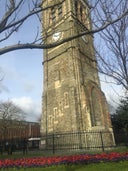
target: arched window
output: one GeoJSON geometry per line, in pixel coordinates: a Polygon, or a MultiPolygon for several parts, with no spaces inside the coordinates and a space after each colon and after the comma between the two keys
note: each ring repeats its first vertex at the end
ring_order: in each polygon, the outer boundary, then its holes
{"type": "Polygon", "coordinates": [[[53,120],[55,121],[57,118],[58,114],[57,107],[56,107],[52,110],[54,111],[53,120]]]}
{"type": "Polygon", "coordinates": [[[69,99],[68,92],[65,92],[64,95],[64,103],[65,107],[68,107],[69,105],[69,99]]]}
{"type": "Polygon", "coordinates": [[[83,9],[81,5],[80,8],[80,20],[83,21],[83,9]]]}
{"type": "Polygon", "coordinates": [[[51,16],[52,22],[56,22],[56,11],[54,7],[51,9],[51,16]]]}
{"type": "Polygon", "coordinates": [[[102,124],[102,112],[100,99],[100,95],[98,91],[94,88],[92,88],[91,95],[91,120],[92,126],[101,126],[102,124]]]}
{"type": "Polygon", "coordinates": [[[78,14],[78,4],[77,0],[75,0],[75,9],[76,17],[78,14]]]}
{"type": "Polygon", "coordinates": [[[58,18],[61,18],[62,16],[62,5],[58,5],[58,18]]]}

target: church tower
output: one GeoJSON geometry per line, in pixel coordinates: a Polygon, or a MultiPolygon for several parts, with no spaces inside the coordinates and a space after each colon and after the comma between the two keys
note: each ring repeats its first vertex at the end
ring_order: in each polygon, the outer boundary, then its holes
{"type": "MultiPolygon", "coordinates": [[[[56,47],[50,48],[44,50],[43,63],[44,74],[43,93],[42,101],[43,103],[41,126],[41,133],[43,136],[48,135],[54,133],[75,132],[86,131],[110,131],[112,134],[112,127],[110,117],[106,100],[104,94],[101,90],[98,74],[96,60],[94,52],[93,43],[93,35],[89,34],[64,43],[56,47]]],[[[43,27],[43,39],[45,44],[53,44],[70,37],[78,34],[84,31],[91,31],[91,22],[89,14],[90,9],[88,4],[86,0],[43,0],[43,8],[50,7],[43,11],[43,17],[42,21],[43,27]]]]}

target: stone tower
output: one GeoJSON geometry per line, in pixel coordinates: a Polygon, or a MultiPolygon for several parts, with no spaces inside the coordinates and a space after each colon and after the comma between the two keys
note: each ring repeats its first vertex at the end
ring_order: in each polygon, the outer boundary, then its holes
{"type": "MultiPolygon", "coordinates": [[[[112,127],[110,117],[108,110],[107,103],[104,94],[101,90],[98,74],[95,55],[94,56],[93,39],[93,35],[86,35],[70,41],[64,43],[60,45],[53,48],[45,49],[43,58],[44,74],[43,95],[42,99],[43,103],[43,111],[41,123],[41,135],[47,135],[53,133],[75,132],[82,131],[97,131],[106,130],[112,132],[112,127]]],[[[50,44],[58,42],[64,39],[74,35],[78,34],[83,31],[91,30],[91,21],[89,15],[89,6],[85,0],[43,0],[43,7],[47,7],[59,3],[59,5],[48,8],[43,13],[43,36],[42,34],[45,44],[50,44]]]]}

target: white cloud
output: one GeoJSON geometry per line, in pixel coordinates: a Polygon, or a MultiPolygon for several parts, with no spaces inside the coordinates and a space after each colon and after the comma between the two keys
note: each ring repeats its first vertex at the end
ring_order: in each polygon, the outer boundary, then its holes
{"type": "Polygon", "coordinates": [[[41,102],[38,102],[38,103],[34,101],[30,97],[24,96],[23,97],[17,98],[12,98],[11,101],[21,108],[23,110],[24,110],[27,115],[26,118],[26,120],[31,121],[37,121],[41,113],[41,102]]]}

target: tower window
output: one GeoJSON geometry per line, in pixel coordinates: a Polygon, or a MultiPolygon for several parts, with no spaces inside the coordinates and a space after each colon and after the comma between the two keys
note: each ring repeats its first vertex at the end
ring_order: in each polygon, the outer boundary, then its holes
{"type": "Polygon", "coordinates": [[[56,107],[52,110],[54,110],[54,114],[53,119],[56,120],[57,119],[57,115],[58,111],[57,113],[57,107],[56,107]]]}
{"type": "Polygon", "coordinates": [[[60,100],[59,107],[59,113],[60,115],[63,111],[63,105],[61,101],[60,100]]]}
{"type": "Polygon", "coordinates": [[[75,7],[76,17],[78,14],[78,4],[77,0],[75,2],[75,7]]]}
{"type": "Polygon", "coordinates": [[[53,122],[52,116],[49,116],[49,126],[52,126],[53,122]]]}
{"type": "Polygon", "coordinates": [[[64,92],[64,102],[66,107],[69,106],[69,99],[67,91],[65,94],[64,92]]]}
{"type": "Polygon", "coordinates": [[[58,69],[54,71],[54,80],[56,81],[60,80],[60,71],[58,69]]]}
{"type": "Polygon", "coordinates": [[[83,9],[81,5],[80,7],[80,16],[81,22],[83,19],[83,9]]]}
{"type": "Polygon", "coordinates": [[[62,16],[62,5],[59,5],[58,8],[58,17],[61,18],[62,16]]]}
{"type": "Polygon", "coordinates": [[[51,16],[52,22],[55,22],[56,20],[56,12],[55,8],[52,8],[51,11],[51,16]]]}

